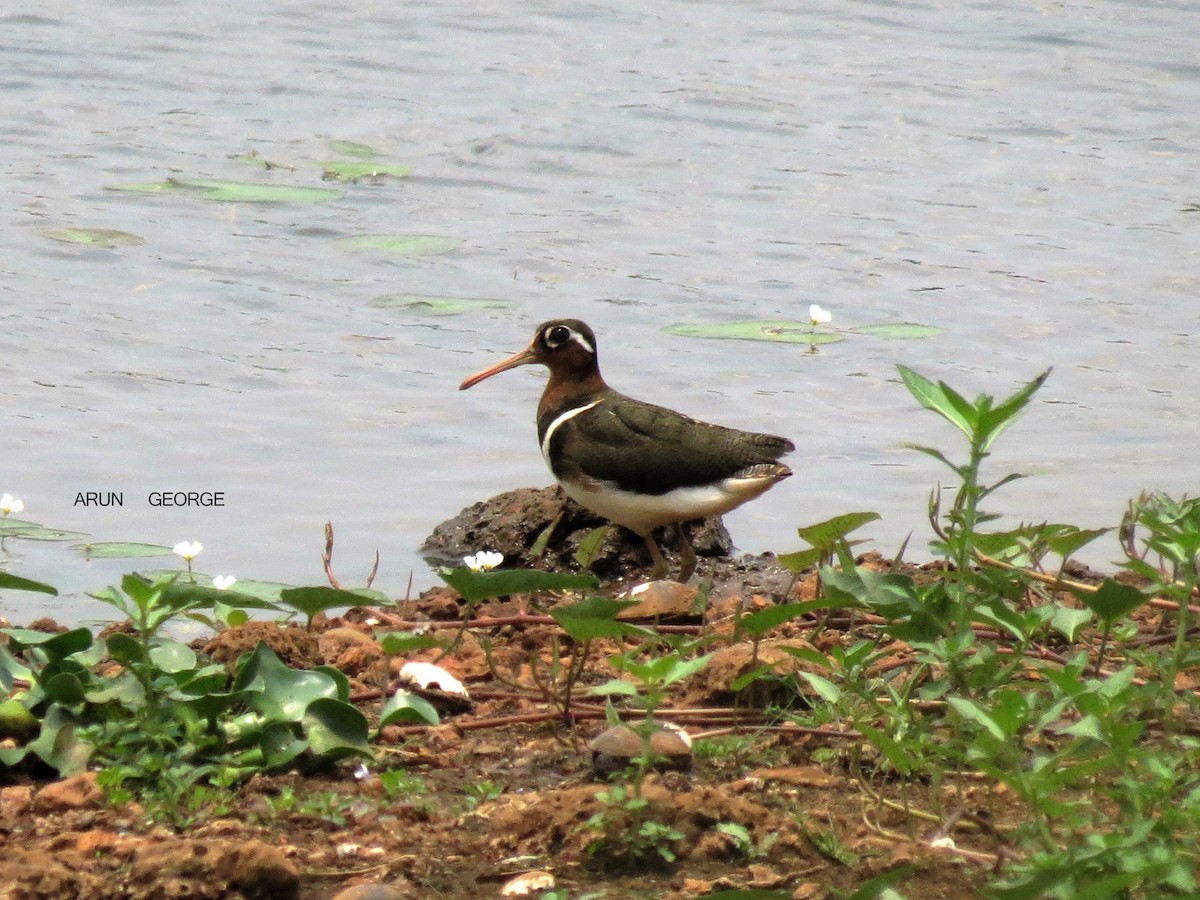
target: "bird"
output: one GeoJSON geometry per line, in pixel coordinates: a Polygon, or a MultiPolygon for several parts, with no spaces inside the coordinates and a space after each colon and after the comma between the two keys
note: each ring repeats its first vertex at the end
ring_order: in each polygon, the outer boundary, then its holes
{"type": "Polygon", "coordinates": [[[668,565],[652,533],[657,527],[673,526],[681,551],[680,582],[686,583],[695,572],[697,556],[682,527],[684,522],[725,513],[760,495],[793,473],[778,458],[796,449],[791,439],[771,434],[748,432],[700,421],[671,409],[638,400],[610,388],[600,373],[596,333],[581,320],[568,318],[541,323],[527,348],[464,379],[458,388],[463,391],[497,374],[523,365],[542,364],[550,374],[537,408],[537,433],[542,454],[562,490],[583,507],[643,538],[653,563],[652,581],[666,578],[668,565]]]}

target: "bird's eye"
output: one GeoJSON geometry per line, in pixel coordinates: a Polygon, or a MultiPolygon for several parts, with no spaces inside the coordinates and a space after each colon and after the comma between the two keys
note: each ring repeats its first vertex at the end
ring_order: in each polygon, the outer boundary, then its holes
{"type": "Polygon", "coordinates": [[[563,325],[555,325],[548,329],[545,334],[545,338],[547,345],[551,348],[557,348],[567,343],[571,338],[571,333],[570,329],[563,325]]]}

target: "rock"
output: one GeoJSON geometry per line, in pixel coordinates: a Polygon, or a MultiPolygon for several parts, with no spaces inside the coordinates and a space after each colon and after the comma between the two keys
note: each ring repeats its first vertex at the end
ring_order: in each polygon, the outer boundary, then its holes
{"type": "Polygon", "coordinates": [[[209,898],[258,898],[262,900],[294,900],[299,897],[300,879],[295,866],[276,848],[255,840],[237,841],[181,839],[144,844],[137,848],[129,876],[130,896],[209,898]]]}
{"type": "Polygon", "coordinates": [[[411,895],[397,887],[380,884],[363,884],[350,887],[337,893],[330,900],[405,900],[411,895]]]}
{"type": "MultiPolygon", "coordinates": [[[[437,563],[461,563],[461,557],[483,550],[502,552],[505,567],[525,567],[576,572],[580,568],[574,557],[582,540],[593,530],[608,523],[566,497],[557,485],[542,489],[525,488],[507,492],[465,508],[458,515],[436,526],[421,548],[424,555],[437,563]],[[531,552],[540,535],[553,524],[543,555],[534,558],[531,552]]],[[[643,541],[625,528],[611,527],[590,570],[604,581],[648,572],[652,564],[643,541]]],[[[699,557],[726,557],[732,549],[732,542],[719,517],[713,517],[684,526],[699,557]]],[[[665,554],[675,553],[673,537],[669,534],[659,542],[665,554]]]]}
{"type": "MultiPolygon", "coordinates": [[[[646,746],[642,735],[631,726],[619,725],[606,730],[589,742],[588,746],[593,755],[593,772],[599,778],[634,764],[634,760],[645,752],[646,746]]],[[[649,750],[652,758],[648,769],[656,771],[687,771],[692,765],[692,753],[690,739],[685,733],[673,727],[660,726],[650,735],[649,750]]]]}
{"type": "Polygon", "coordinates": [[[97,784],[95,772],[86,772],[48,784],[35,795],[33,802],[35,813],[43,815],[83,809],[98,808],[103,804],[103,793],[97,784]]]}

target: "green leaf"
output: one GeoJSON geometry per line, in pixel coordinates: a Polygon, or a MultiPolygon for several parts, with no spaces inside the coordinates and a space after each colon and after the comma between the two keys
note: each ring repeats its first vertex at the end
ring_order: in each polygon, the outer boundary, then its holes
{"type": "Polygon", "coordinates": [[[299,756],[310,747],[308,742],[297,737],[291,726],[281,722],[275,722],[265,725],[257,734],[257,742],[262,751],[264,767],[268,769],[282,769],[292,765],[299,756]]]}
{"type": "Polygon", "coordinates": [[[145,244],[144,238],[127,232],[112,229],[94,228],[79,228],[63,227],[41,229],[42,234],[54,240],[66,243],[96,246],[106,249],[110,249],[124,245],[135,246],[145,244]]]}
{"type": "Polygon", "coordinates": [[[791,553],[777,555],[777,561],[791,572],[800,573],[817,564],[821,559],[825,551],[816,547],[809,548],[791,553]]]}
{"type": "Polygon", "coordinates": [[[1010,397],[994,408],[982,413],[979,417],[977,426],[980,432],[985,437],[981,448],[986,452],[995,440],[1016,418],[1019,413],[1028,403],[1032,396],[1044,383],[1052,372],[1052,368],[1048,368],[1021,388],[1010,397]]]}
{"type": "Polygon", "coordinates": [[[968,401],[943,382],[935,383],[906,366],[898,365],[902,380],[912,395],[922,407],[937,413],[964,433],[968,438],[972,437],[977,421],[977,413],[968,401]]]}
{"type": "Polygon", "coordinates": [[[573,640],[582,641],[600,638],[646,637],[652,634],[649,630],[629,623],[618,621],[615,617],[620,611],[638,604],[636,600],[618,600],[601,597],[590,597],[580,602],[551,610],[550,615],[573,640]]]}
{"type": "Polygon", "coordinates": [[[178,194],[211,201],[257,203],[313,203],[329,201],[340,198],[343,192],[330,188],[265,184],[209,179],[171,179],[160,182],[111,186],[107,189],[126,192],[178,194]]]}
{"type": "Polygon", "coordinates": [[[1088,624],[1092,618],[1093,612],[1087,609],[1079,609],[1057,605],[1050,621],[1050,627],[1062,634],[1070,642],[1074,643],[1078,629],[1088,624]]]}
{"type": "Polygon", "coordinates": [[[886,339],[921,339],[939,335],[945,332],[943,328],[913,323],[878,323],[852,327],[847,330],[853,333],[874,336],[886,339]]]}
{"type": "Polygon", "coordinates": [[[593,576],[567,574],[521,569],[479,572],[463,567],[438,569],[439,576],[469,603],[515,594],[526,594],[547,591],[570,591],[583,590],[596,587],[599,582],[593,576]]]}
{"type": "Polygon", "coordinates": [[[195,652],[187,645],[173,639],[165,638],[157,638],[149,648],[149,660],[156,668],[165,673],[172,674],[194,670],[197,664],[197,658],[195,652]]]}
{"type": "Polygon", "coordinates": [[[47,541],[51,542],[75,540],[88,537],[85,533],[51,528],[29,521],[9,517],[0,519],[0,538],[15,538],[27,540],[47,541]]]}
{"type": "Polygon", "coordinates": [[[590,569],[599,556],[605,540],[610,532],[610,526],[604,525],[590,530],[580,542],[578,547],[573,556],[574,561],[583,569],[590,569]]]}
{"type": "Polygon", "coordinates": [[[365,716],[352,705],[332,698],[321,698],[313,701],[306,707],[301,723],[310,747],[314,753],[321,757],[335,759],[353,755],[372,759],[373,755],[369,746],[369,728],[365,716]]]}
{"type": "Polygon", "coordinates": [[[36,646],[54,658],[63,658],[87,649],[92,645],[93,638],[89,629],[82,627],[60,633],[51,633],[19,628],[0,629],[0,633],[7,635],[15,648],[20,649],[36,646]]]}
{"type": "Polygon", "coordinates": [[[194,583],[184,580],[177,580],[163,590],[163,600],[176,609],[190,609],[198,607],[214,607],[218,604],[240,609],[255,609],[278,610],[279,606],[242,589],[243,582],[238,581],[235,588],[220,589],[204,584],[194,583]]]}
{"type": "Polygon", "coordinates": [[[751,320],[708,325],[696,324],[676,324],[664,328],[664,332],[678,336],[711,339],[735,339],[811,345],[826,344],[844,340],[843,336],[820,326],[813,326],[810,322],[794,320],[751,320]]]}
{"type": "Polygon", "coordinates": [[[325,586],[290,588],[282,590],[279,599],[281,604],[297,611],[310,618],[319,613],[330,609],[363,605],[363,601],[368,598],[356,591],[343,590],[325,586]]]}
{"type": "Polygon", "coordinates": [[[484,310],[509,308],[510,304],[504,301],[495,299],[442,297],[407,294],[392,294],[374,297],[368,305],[377,308],[399,308],[411,313],[425,316],[434,317],[477,313],[484,310]]]}
{"type": "Polygon", "coordinates": [[[879,513],[867,511],[843,514],[815,524],[798,529],[798,536],[815,548],[830,549],[852,532],[866,524],[882,519],[879,513]]]}
{"type": "Polygon", "coordinates": [[[1065,559],[1072,555],[1084,546],[1101,536],[1110,532],[1112,528],[1086,529],[1080,529],[1072,525],[1046,525],[1043,531],[1043,536],[1049,550],[1065,559]]]}
{"type": "Polygon", "coordinates": [[[319,672],[294,670],[284,665],[265,643],[260,643],[253,652],[245,654],[239,659],[237,672],[233,686],[236,691],[249,688],[255,680],[261,678],[263,689],[247,699],[247,705],[257,710],[269,719],[296,722],[300,721],[310,703],[319,698],[336,699],[338,694],[337,684],[327,675],[319,672]]]}
{"type": "Polygon", "coordinates": [[[1133,611],[1146,602],[1148,598],[1135,587],[1118,582],[1107,577],[1096,592],[1076,591],[1075,595],[1105,622],[1111,624],[1119,618],[1133,611]]]}
{"type": "Polygon", "coordinates": [[[94,542],[82,544],[78,547],[86,558],[133,558],[171,556],[173,552],[172,548],[148,543],[117,541],[109,542],[94,542]]]}
{"type": "Polygon", "coordinates": [[[435,708],[423,698],[403,688],[399,688],[381,709],[379,728],[392,724],[403,723],[413,723],[433,725],[439,724],[440,717],[435,708]]]}
{"type": "Polygon", "coordinates": [[[58,595],[57,589],[50,585],[5,572],[0,572],[0,589],[7,589],[40,592],[52,595],[58,595]]]}
{"type": "Polygon", "coordinates": [[[952,696],[947,698],[947,703],[955,709],[962,718],[975,723],[986,731],[997,740],[1002,741],[1008,740],[1004,730],[991,715],[975,702],[965,698],[952,696]]]}
{"type": "Polygon", "coordinates": [[[464,243],[461,239],[432,235],[406,234],[368,234],[342,238],[335,241],[336,245],[355,250],[369,250],[404,256],[424,256],[445,254],[454,250],[464,243]]]}
{"type": "Polygon", "coordinates": [[[388,632],[377,638],[381,648],[386,655],[397,656],[418,650],[444,647],[445,643],[430,634],[418,634],[402,632],[388,632]]]}
{"type": "Polygon", "coordinates": [[[801,671],[796,673],[809,683],[809,684],[824,701],[830,704],[835,704],[841,699],[842,693],[841,689],[830,680],[814,673],[801,671]]]}
{"type": "Polygon", "coordinates": [[[391,177],[400,178],[407,176],[411,171],[410,167],[402,165],[373,162],[374,161],[328,161],[321,164],[326,178],[331,178],[344,182],[350,182],[365,178],[391,177]]]}

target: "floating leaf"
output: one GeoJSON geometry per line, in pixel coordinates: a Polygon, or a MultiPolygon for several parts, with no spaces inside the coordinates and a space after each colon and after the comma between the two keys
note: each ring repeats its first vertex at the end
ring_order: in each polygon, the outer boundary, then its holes
{"type": "Polygon", "coordinates": [[[931,326],[914,323],[877,323],[848,328],[849,332],[889,339],[919,339],[935,336],[943,333],[945,329],[935,326],[931,326]]]}
{"type": "Polygon", "coordinates": [[[456,249],[463,243],[461,239],[432,235],[376,234],[367,234],[338,239],[336,243],[340,246],[356,250],[373,250],[396,255],[411,256],[422,256],[444,254],[456,249]]]}
{"type": "Polygon", "coordinates": [[[330,140],[327,145],[331,151],[342,155],[352,156],[361,159],[372,159],[377,155],[377,151],[367,145],[347,140],[330,140]]]}
{"type": "Polygon", "coordinates": [[[123,245],[130,245],[134,246],[144,244],[144,239],[138,235],[114,229],[90,228],[65,228],[49,228],[41,229],[41,233],[52,239],[66,243],[96,246],[108,249],[123,245]]]}
{"type": "Polygon", "coordinates": [[[131,558],[169,556],[173,553],[172,548],[148,543],[114,541],[110,542],[98,542],[82,544],[78,547],[86,558],[131,558]]]}
{"type": "Polygon", "coordinates": [[[444,316],[471,313],[486,309],[500,309],[507,308],[509,304],[503,301],[494,299],[440,297],[405,294],[393,294],[375,297],[369,302],[370,306],[378,308],[401,308],[407,311],[428,316],[444,316]]]}
{"type": "Polygon", "coordinates": [[[128,192],[151,193],[178,193],[213,201],[258,203],[269,202],[285,202],[314,203],[336,199],[342,196],[341,192],[333,188],[280,185],[205,179],[172,179],[163,182],[119,185],[108,188],[128,192]]]}
{"type": "Polygon", "coordinates": [[[74,540],[88,537],[85,533],[49,528],[33,522],[10,518],[1,518],[0,523],[0,538],[18,538],[30,540],[53,541],[61,541],[74,540]]]}
{"type": "Polygon", "coordinates": [[[373,162],[374,161],[330,161],[322,163],[323,172],[325,177],[345,182],[354,181],[363,178],[391,177],[400,178],[407,176],[411,170],[409,166],[373,162]]]}
{"type": "Polygon", "coordinates": [[[664,331],[678,336],[715,339],[737,339],[813,345],[837,342],[845,339],[841,335],[806,321],[794,320],[748,320],[709,325],[679,324],[666,327],[664,331]]]}

